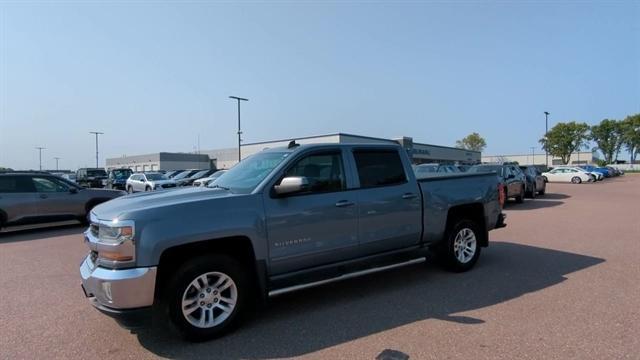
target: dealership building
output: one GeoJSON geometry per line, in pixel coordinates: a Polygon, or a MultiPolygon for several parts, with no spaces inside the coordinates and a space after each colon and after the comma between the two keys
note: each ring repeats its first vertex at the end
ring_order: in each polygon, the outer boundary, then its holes
{"type": "MultiPolygon", "coordinates": [[[[528,154],[500,155],[482,155],[482,163],[493,163],[512,162],[516,162],[522,165],[541,165],[545,164],[547,157],[545,153],[532,153],[528,154]]],[[[595,153],[591,152],[576,152],[571,154],[569,161],[569,164],[574,165],[594,164],[597,159],[598,159],[595,153]]],[[[547,166],[552,166],[563,165],[561,158],[548,155],[548,162],[547,166]]]]}
{"type": "MultiPolygon", "coordinates": [[[[407,152],[415,163],[475,164],[481,162],[481,152],[462,149],[414,142],[411,137],[404,137],[392,139],[388,139],[341,133],[294,138],[244,144],[241,147],[241,157],[244,158],[266,149],[287,146],[293,140],[300,144],[334,143],[339,144],[400,144],[407,152]]],[[[145,171],[212,168],[225,169],[230,168],[238,162],[238,147],[221,149],[200,151],[200,154],[186,153],[159,153],[146,155],[128,156],[107,159],[107,169],[122,167],[130,168],[135,171],[145,171]]]]}

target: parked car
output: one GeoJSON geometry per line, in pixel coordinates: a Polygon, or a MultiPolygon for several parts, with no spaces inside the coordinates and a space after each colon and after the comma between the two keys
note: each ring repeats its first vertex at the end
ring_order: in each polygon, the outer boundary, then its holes
{"type": "Polygon", "coordinates": [[[97,188],[102,188],[106,185],[107,174],[105,170],[101,168],[79,168],[76,173],[76,183],[82,187],[97,188]]]}
{"type": "Polygon", "coordinates": [[[177,181],[178,186],[191,186],[194,181],[201,178],[207,177],[217,171],[216,169],[207,169],[205,170],[201,170],[195,173],[188,177],[181,179],[177,181]]]}
{"type": "Polygon", "coordinates": [[[126,188],[128,193],[143,191],[150,191],[167,189],[174,188],[177,186],[176,182],[172,179],[168,179],[159,173],[136,173],[132,174],[126,182],[126,188]]]}
{"type": "Polygon", "coordinates": [[[70,173],[72,174],[64,174],[61,176],[62,178],[71,182],[76,183],[76,174],[70,173]]]}
{"type": "Polygon", "coordinates": [[[81,187],[60,177],[40,172],[1,172],[0,177],[0,228],[7,226],[71,220],[86,221],[88,212],[96,205],[125,194],[125,192],[100,189],[89,189],[81,187]]]}
{"type": "Polygon", "coordinates": [[[603,180],[605,176],[606,178],[608,173],[608,169],[604,168],[599,168],[592,165],[581,165],[579,167],[593,174],[600,174],[600,175],[599,177],[598,175],[596,180],[603,180]]]}
{"type": "Polygon", "coordinates": [[[547,172],[541,173],[546,182],[569,182],[577,184],[584,182],[588,182],[593,180],[592,175],[582,169],[573,167],[559,167],[551,170],[547,172]]]}
{"type": "Polygon", "coordinates": [[[126,184],[127,180],[133,173],[132,169],[126,168],[121,168],[119,169],[115,169],[109,170],[106,184],[106,188],[111,189],[115,189],[126,190],[126,184]]]}
{"type": "Polygon", "coordinates": [[[505,198],[514,198],[517,203],[523,203],[526,192],[526,178],[524,174],[516,164],[480,164],[471,167],[466,173],[482,173],[495,172],[501,184],[506,191],[505,198]]]}
{"type": "Polygon", "coordinates": [[[604,177],[601,173],[597,172],[592,172],[585,169],[579,166],[571,166],[566,165],[562,166],[554,167],[556,168],[566,168],[575,169],[579,171],[587,173],[591,179],[588,181],[593,182],[598,181],[603,179],[604,177]]]}
{"type": "Polygon", "coordinates": [[[525,189],[529,197],[535,198],[537,194],[544,195],[546,191],[546,183],[543,178],[541,173],[537,167],[533,166],[518,166],[524,174],[526,178],[526,185],[525,189]]]}
{"type": "Polygon", "coordinates": [[[178,174],[173,176],[171,179],[172,179],[178,184],[184,179],[186,179],[198,172],[202,170],[194,169],[190,169],[192,170],[185,170],[178,174]]]}
{"type": "Polygon", "coordinates": [[[442,174],[449,173],[447,174],[456,173],[460,173],[460,170],[456,166],[452,165],[446,165],[435,163],[428,164],[421,164],[413,166],[414,172],[417,178],[422,178],[432,176],[435,174],[442,174]]]}
{"type": "Polygon", "coordinates": [[[167,178],[171,178],[186,170],[172,170],[164,173],[164,176],[167,178]]]}
{"type": "Polygon", "coordinates": [[[207,186],[217,179],[218,178],[228,170],[219,170],[214,173],[208,177],[204,178],[198,179],[193,182],[193,186],[207,186]]]}
{"type": "Polygon", "coordinates": [[[624,174],[624,172],[623,171],[611,166],[606,166],[606,167],[613,176],[619,176],[624,174]]]}
{"type": "Polygon", "coordinates": [[[85,233],[90,253],[80,266],[82,286],[92,305],[102,312],[117,319],[124,327],[134,327],[154,313],[174,326],[188,340],[204,340],[219,336],[230,330],[246,311],[250,301],[388,269],[425,261],[428,249],[432,249],[449,269],[458,272],[470,270],[479,259],[481,248],[489,244],[488,231],[504,226],[497,178],[492,174],[457,174],[444,178],[432,178],[416,181],[406,151],[398,145],[362,144],[314,144],[297,146],[292,142],[289,147],[268,149],[247,158],[222,175],[211,188],[184,188],[161,194],[153,193],[127,196],[97,207],[92,211],[90,227],[85,233]]]}

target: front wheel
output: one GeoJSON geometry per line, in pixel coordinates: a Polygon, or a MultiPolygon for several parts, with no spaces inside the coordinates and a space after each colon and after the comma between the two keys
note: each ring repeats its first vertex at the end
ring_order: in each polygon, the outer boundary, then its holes
{"type": "Polygon", "coordinates": [[[480,231],[478,225],[474,222],[470,220],[460,220],[447,231],[445,240],[437,249],[437,254],[443,265],[448,269],[455,272],[463,272],[471,269],[475,264],[480,256],[481,248],[479,243],[480,231]]]}
{"type": "Polygon", "coordinates": [[[575,184],[579,184],[583,181],[582,180],[581,178],[576,176],[571,179],[571,182],[575,184]]]}
{"type": "Polygon", "coordinates": [[[230,331],[237,323],[247,301],[248,294],[246,274],[243,270],[241,264],[231,257],[223,255],[210,255],[195,258],[182,265],[168,284],[166,302],[172,323],[181,335],[186,339],[192,341],[204,341],[218,337],[230,331]]]}

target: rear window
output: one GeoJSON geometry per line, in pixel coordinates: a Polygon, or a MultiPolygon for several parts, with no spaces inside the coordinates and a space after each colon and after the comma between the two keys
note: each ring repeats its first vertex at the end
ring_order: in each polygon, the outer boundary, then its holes
{"type": "Polygon", "coordinates": [[[405,172],[399,155],[397,151],[370,150],[355,150],[354,154],[360,183],[360,187],[365,188],[381,186],[386,186],[404,183],[407,181],[405,172]]]}
{"type": "Polygon", "coordinates": [[[99,169],[94,169],[90,170],[87,170],[87,175],[90,176],[105,176],[107,175],[105,170],[99,169]]]}

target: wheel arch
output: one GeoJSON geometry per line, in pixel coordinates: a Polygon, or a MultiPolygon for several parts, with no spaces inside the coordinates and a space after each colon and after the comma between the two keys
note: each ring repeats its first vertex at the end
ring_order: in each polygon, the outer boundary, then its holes
{"type": "Polygon", "coordinates": [[[472,203],[470,204],[458,205],[450,208],[447,214],[447,218],[445,236],[446,236],[451,228],[460,220],[470,220],[476,222],[480,228],[479,241],[480,246],[484,247],[488,246],[488,233],[486,223],[485,213],[483,204],[479,203],[472,203]]]}
{"type": "Polygon", "coordinates": [[[155,291],[155,297],[156,301],[161,300],[163,293],[163,286],[171,277],[176,268],[188,260],[196,255],[211,254],[221,254],[228,255],[238,260],[249,269],[248,273],[251,280],[258,291],[261,299],[266,300],[267,289],[266,282],[266,264],[262,261],[257,261],[251,239],[246,236],[231,236],[229,237],[217,238],[180,245],[165,249],[161,254],[158,264],[158,270],[155,291]]]}

